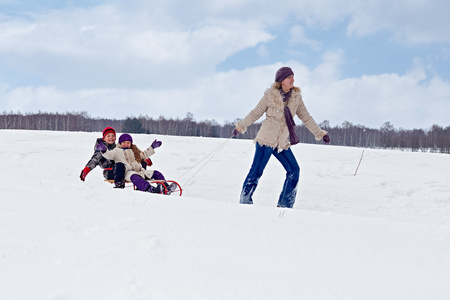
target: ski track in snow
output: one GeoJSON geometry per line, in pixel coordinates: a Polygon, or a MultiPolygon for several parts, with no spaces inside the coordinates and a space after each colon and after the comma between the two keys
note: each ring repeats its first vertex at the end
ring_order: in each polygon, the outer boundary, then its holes
{"type": "Polygon", "coordinates": [[[2,148],[0,218],[0,293],[2,299],[49,299],[53,300],[100,299],[343,299],[450,299],[450,174],[450,155],[366,149],[358,173],[354,176],[363,149],[333,146],[300,144],[292,147],[302,170],[296,203],[293,210],[275,208],[284,179],[284,170],[275,158],[270,159],[254,195],[255,205],[238,205],[241,187],[252,161],[254,148],[253,141],[132,134],[135,142],[143,150],[156,138],[164,142],[152,157],[153,165],[169,179],[177,180],[184,188],[182,197],[156,195],[135,191],[131,187],[119,191],[104,181],[99,167],[92,171],[82,183],[78,176],[92,154],[97,133],[0,130],[0,138],[6,144],[2,148]],[[224,147],[212,157],[207,157],[225,143],[224,147]]]}

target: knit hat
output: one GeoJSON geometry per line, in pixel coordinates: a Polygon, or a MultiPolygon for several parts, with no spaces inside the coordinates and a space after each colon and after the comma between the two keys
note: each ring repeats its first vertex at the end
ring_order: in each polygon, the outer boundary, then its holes
{"type": "Polygon", "coordinates": [[[130,134],[125,133],[123,134],[119,137],[119,144],[120,144],[125,141],[131,141],[129,142],[133,143],[133,140],[130,134]]]}
{"type": "Polygon", "coordinates": [[[114,133],[115,136],[116,134],[116,133],[114,129],[115,128],[110,127],[106,127],[103,131],[103,139],[104,139],[106,135],[110,133],[114,133]]]}
{"type": "Polygon", "coordinates": [[[287,67],[282,67],[276,72],[275,81],[276,82],[281,82],[288,77],[294,74],[291,68],[287,67]]]}

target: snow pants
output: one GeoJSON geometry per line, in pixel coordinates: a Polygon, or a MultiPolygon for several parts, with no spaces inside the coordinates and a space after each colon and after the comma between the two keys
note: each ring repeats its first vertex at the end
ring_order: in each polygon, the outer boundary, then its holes
{"type": "Polygon", "coordinates": [[[253,204],[252,196],[258,184],[258,182],[271,156],[274,155],[280,162],[286,171],[286,178],[284,182],[283,188],[278,201],[278,207],[283,207],[292,208],[295,202],[297,191],[297,186],[300,174],[300,168],[290,148],[289,149],[278,152],[278,149],[256,143],[256,149],[252,165],[248,174],[244,182],[240,198],[240,204],[253,204]]]}
{"type": "Polygon", "coordinates": [[[105,178],[108,180],[114,179],[115,184],[118,185],[122,184],[124,183],[125,169],[125,165],[122,163],[117,163],[109,170],[104,170],[107,172],[105,178]]]}
{"type": "MultiPolygon", "coordinates": [[[[136,174],[135,174],[131,176],[131,180],[138,190],[142,191],[146,191],[149,189],[150,185],[150,184],[147,180],[136,174]]],[[[164,178],[163,174],[158,171],[154,170],[153,175],[151,179],[154,180],[161,180],[165,181],[165,176],[164,178]]]]}

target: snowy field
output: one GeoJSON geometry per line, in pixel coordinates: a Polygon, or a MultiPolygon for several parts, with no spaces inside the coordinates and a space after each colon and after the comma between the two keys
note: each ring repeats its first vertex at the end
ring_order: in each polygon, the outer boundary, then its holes
{"type": "Polygon", "coordinates": [[[354,176],[363,149],[331,146],[301,144],[292,147],[301,168],[301,179],[295,209],[280,209],[275,207],[284,181],[284,170],[274,157],[270,160],[254,197],[255,205],[238,205],[241,187],[252,161],[254,146],[251,140],[242,140],[146,135],[133,135],[136,145],[144,149],[156,138],[164,142],[153,157],[154,167],[170,179],[177,180],[184,188],[182,197],[150,194],[129,189],[117,190],[104,181],[99,167],[92,171],[83,183],[78,176],[92,154],[97,133],[0,130],[1,150],[0,194],[0,300],[77,300],[214,299],[399,300],[450,300],[450,155],[366,149],[358,173],[354,176]],[[220,148],[213,157],[207,156],[220,148]]]}

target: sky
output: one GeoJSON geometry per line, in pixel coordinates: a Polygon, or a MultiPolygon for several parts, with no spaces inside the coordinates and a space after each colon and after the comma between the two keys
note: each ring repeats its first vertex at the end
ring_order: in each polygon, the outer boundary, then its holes
{"type": "Polygon", "coordinates": [[[345,2],[330,0],[288,0],[278,3],[264,0],[190,1],[167,0],[163,1],[128,0],[36,1],[0,0],[0,111],[25,113],[44,112],[86,112],[92,117],[119,119],[142,116],[184,119],[189,112],[197,120],[214,120],[220,123],[231,122],[244,117],[253,109],[274,80],[276,71],[283,66],[291,66],[295,75],[295,85],[301,88],[304,102],[318,124],[327,119],[332,127],[346,122],[378,129],[387,121],[397,128],[411,129],[418,128],[427,129],[433,125],[450,126],[450,21],[448,17],[450,2],[446,0],[416,0],[386,1],[349,0],[345,2]]]}

